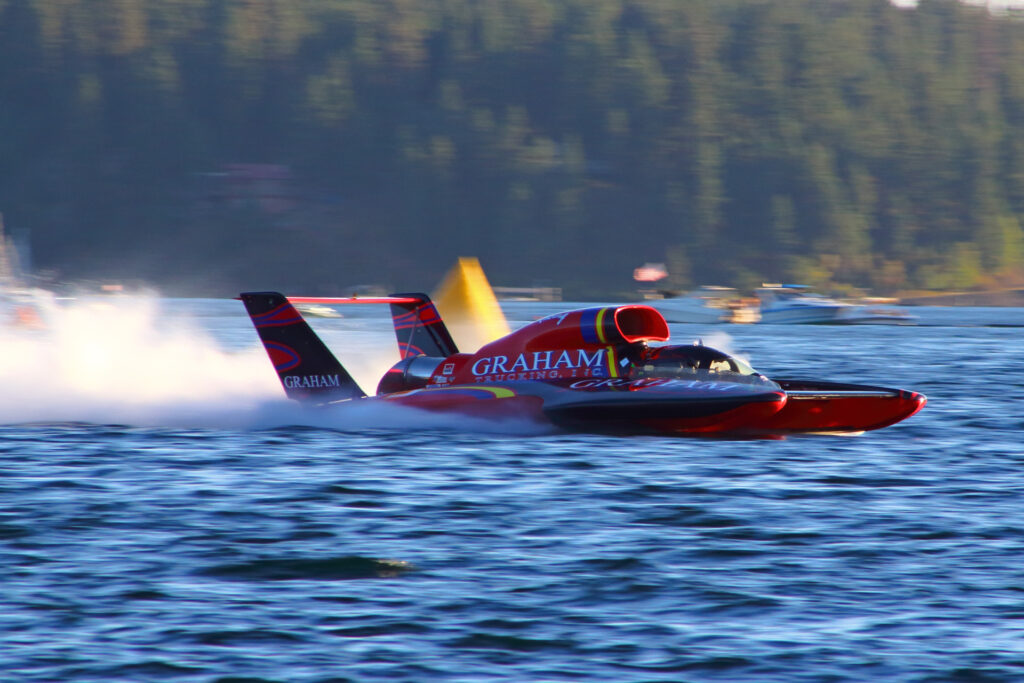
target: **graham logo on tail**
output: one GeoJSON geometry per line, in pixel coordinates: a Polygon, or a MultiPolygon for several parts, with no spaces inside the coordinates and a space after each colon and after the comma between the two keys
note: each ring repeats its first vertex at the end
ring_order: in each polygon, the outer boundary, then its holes
{"type": "Polygon", "coordinates": [[[289,376],[284,378],[283,383],[286,388],[297,389],[341,388],[340,379],[339,375],[306,375],[304,376],[289,376]]]}

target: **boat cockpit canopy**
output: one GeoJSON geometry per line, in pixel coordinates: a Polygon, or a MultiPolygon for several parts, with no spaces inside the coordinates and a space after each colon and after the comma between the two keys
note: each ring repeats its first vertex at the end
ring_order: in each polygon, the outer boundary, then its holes
{"type": "Polygon", "coordinates": [[[635,366],[635,377],[693,377],[698,374],[729,374],[743,376],[760,376],[753,368],[743,361],[715,349],[699,345],[690,346],[672,346],[651,348],[639,359],[635,366]]]}

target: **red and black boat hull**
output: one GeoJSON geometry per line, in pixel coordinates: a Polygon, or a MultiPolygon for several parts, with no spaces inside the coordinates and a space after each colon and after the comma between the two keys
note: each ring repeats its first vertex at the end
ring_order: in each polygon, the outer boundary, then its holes
{"type": "Polygon", "coordinates": [[[911,416],[923,408],[927,400],[924,395],[912,391],[874,386],[810,380],[775,379],[788,396],[785,406],[777,413],[752,422],[748,427],[750,431],[783,433],[804,432],[860,432],[878,429],[894,424],[911,416]]]}

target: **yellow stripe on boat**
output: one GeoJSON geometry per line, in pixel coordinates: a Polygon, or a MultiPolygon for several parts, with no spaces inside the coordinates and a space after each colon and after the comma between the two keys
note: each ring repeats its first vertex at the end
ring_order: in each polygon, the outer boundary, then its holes
{"type": "Polygon", "coordinates": [[[603,332],[603,319],[606,312],[610,309],[602,308],[598,313],[595,320],[596,333],[600,343],[606,344],[607,340],[603,332]]]}
{"type": "Polygon", "coordinates": [[[615,354],[613,347],[609,346],[607,349],[607,359],[609,370],[609,375],[612,377],[619,377],[615,354]]]}
{"type": "Polygon", "coordinates": [[[494,394],[494,398],[506,398],[513,397],[516,395],[514,391],[506,388],[496,387],[477,387],[475,386],[471,389],[478,389],[488,391],[494,394]]]}
{"type": "Polygon", "coordinates": [[[502,387],[474,386],[459,385],[450,387],[438,386],[421,388],[389,394],[382,396],[383,400],[388,400],[422,394],[428,394],[454,392],[466,392],[481,391],[490,393],[495,398],[511,398],[517,395],[515,391],[502,387]]]}

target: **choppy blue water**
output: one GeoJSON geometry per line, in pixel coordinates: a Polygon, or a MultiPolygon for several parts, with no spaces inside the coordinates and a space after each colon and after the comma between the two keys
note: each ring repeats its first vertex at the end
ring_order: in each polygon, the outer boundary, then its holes
{"type": "MultiPolygon", "coordinates": [[[[986,324],[1024,324],[1021,309],[919,309],[924,325],[915,327],[673,326],[674,336],[728,346],[768,374],[856,381],[916,389],[930,397],[926,409],[901,425],[858,437],[806,437],[777,441],[722,441],[520,433],[517,424],[482,432],[479,424],[433,423],[404,413],[304,419],[279,397],[272,373],[252,378],[265,363],[238,302],[165,301],[135,309],[86,309],[83,323],[62,316],[52,332],[3,337],[5,395],[0,409],[0,679],[15,681],[841,681],[1024,681],[1024,350],[1020,329],[986,324]]],[[[321,323],[324,336],[365,360],[390,343],[388,323],[357,313],[321,323]]],[[[540,309],[521,304],[510,317],[526,321],[540,309]]]]}

